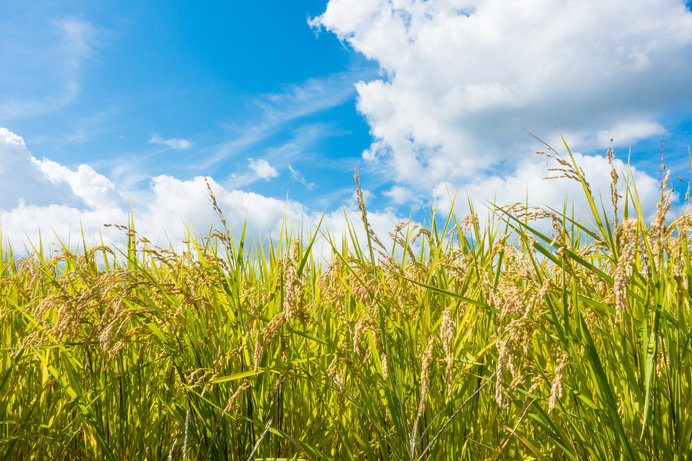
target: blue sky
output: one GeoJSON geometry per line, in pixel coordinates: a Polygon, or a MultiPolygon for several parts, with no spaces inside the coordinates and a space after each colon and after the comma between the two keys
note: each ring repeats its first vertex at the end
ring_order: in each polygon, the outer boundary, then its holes
{"type": "Polygon", "coordinates": [[[85,162],[119,182],[144,182],[161,173],[184,179],[203,174],[225,182],[248,169],[248,158],[275,157],[284,166],[278,182],[260,181],[252,190],[281,197],[311,198],[304,185],[291,179],[288,163],[318,189],[319,177],[330,176],[330,193],[336,179],[342,187],[351,186],[350,172],[369,141],[367,124],[354,108],[354,81],[375,76],[378,67],[341,44],[331,33],[317,36],[306,20],[324,10],[325,2],[302,2],[299,6],[285,2],[223,2],[204,8],[193,2],[96,2],[55,2],[27,8],[23,1],[2,3],[3,39],[17,51],[6,58],[9,71],[0,82],[4,103],[19,101],[19,108],[1,111],[2,125],[23,137],[31,151],[74,169],[85,162]],[[77,28],[84,51],[70,51],[77,43],[65,43],[65,27],[77,28]],[[176,150],[150,140],[186,139],[192,147],[176,150]],[[29,100],[42,107],[26,107],[29,100]]]}
{"type": "Polygon", "coordinates": [[[210,177],[221,201],[239,218],[248,215],[253,232],[275,231],[284,214],[310,222],[325,211],[335,229],[342,224],[343,210],[354,213],[352,169],[358,168],[373,217],[385,232],[400,218],[422,219],[432,199],[443,214],[451,209],[450,194],[458,193],[479,200],[513,201],[529,196],[536,204],[560,205],[566,194],[577,195],[572,184],[541,181],[545,166],[532,153],[540,147],[523,129],[556,143],[558,127],[575,150],[582,153],[595,187],[607,188],[608,170],[603,154],[612,136],[618,157],[626,162],[629,151],[646,208],[655,208],[661,137],[665,133],[665,160],[676,176],[689,176],[687,148],[692,142],[692,18],[689,1],[661,0],[653,10],[647,1],[585,1],[573,6],[550,0],[510,3],[493,0],[374,0],[215,2],[120,2],[50,1],[24,2],[0,0],[0,136],[1,224],[5,240],[35,235],[39,227],[73,234],[80,221],[94,239],[106,222],[124,220],[131,203],[146,233],[170,232],[174,239],[186,222],[203,229],[213,222],[202,177],[210,177]]]}

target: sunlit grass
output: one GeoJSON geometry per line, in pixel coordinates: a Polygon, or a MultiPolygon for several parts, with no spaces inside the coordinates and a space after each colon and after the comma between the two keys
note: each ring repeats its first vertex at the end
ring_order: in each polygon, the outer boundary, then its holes
{"type": "Polygon", "coordinates": [[[474,214],[460,219],[452,212],[445,221],[433,218],[427,230],[411,223],[399,225],[388,239],[380,239],[369,226],[362,201],[363,223],[350,223],[349,242],[331,242],[334,257],[325,265],[316,258],[313,243],[331,239],[319,230],[307,237],[283,231],[280,240],[248,251],[243,229],[227,229],[222,217],[221,229],[206,238],[189,238],[185,251],[158,249],[131,231],[126,252],[103,246],[45,256],[39,248],[30,257],[16,258],[7,247],[0,249],[0,453],[6,459],[246,459],[250,458],[357,459],[687,459],[692,445],[692,373],[690,335],[690,214],[665,224],[671,196],[663,180],[657,218],[651,226],[645,222],[634,187],[629,183],[624,197],[611,197],[619,212],[607,214],[570,155],[560,160],[563,173],[582,183],[592,226],[563,212],[510,207],[495,209],[491,221],[482,227],[474,214]],[[535,223],[539,217],[552,223],[550,235],[535,223]],[[357,241],[355,227],[365,225],[365,241],[357,241]]]}

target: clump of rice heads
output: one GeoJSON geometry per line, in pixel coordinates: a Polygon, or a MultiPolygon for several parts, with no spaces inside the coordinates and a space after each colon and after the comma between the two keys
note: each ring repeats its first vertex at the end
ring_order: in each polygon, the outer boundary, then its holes
{"type": "Polygon", "coordinates": [[[386,240],[372,231],[361,193],[362,223],[349,223],[350,242],[338,243],[317,231],[309,237],[295,237],[286,228],[279,240],[252,247],[228,229],[212,195],[223,228],[202,239],[190,236],[183,252],[157,248],[128,227],[129,243],[125,253],[103,246],[46,257],[39,252],[18,259],[5,245],[0,256],[0,453],[4,459],[368,459],[687,459],[692,445],[692,373],[690,335],[690,214],[666,221],[671,195],[664,175],[655,222],[646,223],[631,178],[612,175],[626,184],[622,197],[613,186],[610,216],[593,197],[588,182],[570,155],[560,161],[560,174],[580,182],[591,214],[582,220],[557,211],[515,206],[495,209],[488,224],[482,227],[474,214],[459,220],[453,212],[443,221],[432,215],[430,228],[402,222],[386,240]],[[322,264],[312,248],[318,238],[332,243],[334,258],[322,264]],[[356,227],[363,225],[365,240],[358,241],[356,227]],[[548,233],[537,219],[553,223],[548,233]]]}

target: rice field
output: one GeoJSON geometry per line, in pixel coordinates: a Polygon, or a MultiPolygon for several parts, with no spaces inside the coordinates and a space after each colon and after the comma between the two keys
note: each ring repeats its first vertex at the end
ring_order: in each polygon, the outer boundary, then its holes
{"type": "Polygon", "coordinates": [[[219,214],[219,229],[205,238],[190,236],[183,251],[155,247],[129,225],[126,251],[104,245],[48,254],[38,246],[28,257],[16,257],[5,244],[0,250],[0,455],[3,459],[233,459],[486,460],[501,459],[687,459],[692,453],[692,392],[690,214],[666,220],[672,196],[664,174],[656,218],[647,223],[631,180],[613,171],[613,184],[627,185],[621,197],[614,188],[606,206],[594,197],[587,181],[571,156],[555,157],[562,175],[582,183],[590,214],[578,218],[563,210],[538,209],[519,205],[492,209],[491,220],[481,226],[478,215],[431,217],[428,228],[402,222],[387,236],[374,235],[361,195],[362,222],[352,223],[347,241],[334,241],[319,229],[307,236],[284,231],[279,240],[252,246],[242,229],[228,229],[212,194],[211,205],[219,214]],[[331,242],[332,258],[324,262],[315,252],[316,241],[331,242]]]}

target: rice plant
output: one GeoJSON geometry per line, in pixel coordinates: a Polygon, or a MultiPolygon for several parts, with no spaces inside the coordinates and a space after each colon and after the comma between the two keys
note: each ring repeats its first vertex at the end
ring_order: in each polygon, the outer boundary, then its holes
{"type": "Polygon", "coordinates": [[[156,247],[127,226],[128,243],[126,251],[103,245],[45,255],[40,246],[27,257],[16,257],[6,245],[0,251],[0,455],[5,459],[398,459],[687,459],[692,451],[692,413],[690,214],[666,223],[671,196],[664,176],[656,218],[648,225],[630,177],[621,198],[614,186],[609,211],[593,197],[589,184],[568,150],[565,158],[552,155],[562,175],[580,182],[591,214],[583,219],[563,211],[522,206],[493,207],[491,220],[481,227],[477,215],[437,217],[432,213],[429,227],[402,222],[386,240],[372,232],[361,193],[362,223],[349,223],[349,241],[337,242],[319,228],[308,236],[292,234],[287,225],[278,240],[250,246],[243,229],[229,229],[211,192],[212,206],[220,214],[220,229],[203,238],[190,235],[183,252],[156,247]],[[322,263],[313,249],[317,240],[330,242],[333,258],[322,263]],[[364,226],[366,239],[359,242],[355,226],[364,226]],[[539,221],[553,224],[549,233],[539,221]]]}

